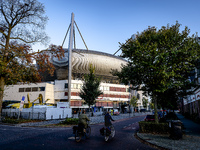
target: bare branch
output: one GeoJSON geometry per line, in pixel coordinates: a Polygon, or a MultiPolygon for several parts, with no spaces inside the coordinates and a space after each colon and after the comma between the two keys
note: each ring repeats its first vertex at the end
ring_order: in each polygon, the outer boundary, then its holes
{"type": "Polygon", "coordinates": [[[7,23],[9,24],[9,21],[3,9],[3,5],[2,3],[1,8],[0,10],[4,17],[7,23]]]}
{"type": "Polygon", "coordinates": [[[0,46],[5,47],[5,45],[1,44],[0,45],[0,46]]]}
{"type": "Polygon", "coordinates": [[[28,44],[28,43],[31,44],[29,43],[41,42],[43,40],[39,39],[41,40],[35,40],[37,39],[30,41],[28,41],[22,38],[18,37],[10,37],[10,39],[19,40],[28,44]]]}

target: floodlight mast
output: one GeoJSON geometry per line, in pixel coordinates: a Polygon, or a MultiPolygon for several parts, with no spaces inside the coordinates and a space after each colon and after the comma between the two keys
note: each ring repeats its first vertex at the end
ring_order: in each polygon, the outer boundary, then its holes
{"type": "MultiPolygon", "coordinates": [[[[132,40],[136,40],[137,38],[136,34],[133,34],[131,37],[132,40]]],[[[121,46],[120,48],[112,55],[116,55],[116,53],[117,53],[121,50],[121,46]]],[[[129,41],[127,40],[125,44],[129,41]]]]}
{"type": "Polygon", "coordinates": [[[73,33],[74,29],[74,13],[72,13],[71,15],[71,19],[70,34],[69,40],[68,55],[68,99],[69,105],[70,107],[71,97],[71,82],[72,68],[71,69],[72,65],[72,60],[71,62],[72,54],[73,45],[74,35],[73,33]]]}

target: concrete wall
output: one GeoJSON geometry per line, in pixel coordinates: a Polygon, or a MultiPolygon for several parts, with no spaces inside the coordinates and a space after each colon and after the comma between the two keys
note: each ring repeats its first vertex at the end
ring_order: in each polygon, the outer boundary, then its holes
{"type": "Polygon", "coordinates": [[[69,108],[48,108],[46,111],[46,120],[55,119],[59,119],[68,117],[71,118],[72,116],[72,110],[69,108]]]}

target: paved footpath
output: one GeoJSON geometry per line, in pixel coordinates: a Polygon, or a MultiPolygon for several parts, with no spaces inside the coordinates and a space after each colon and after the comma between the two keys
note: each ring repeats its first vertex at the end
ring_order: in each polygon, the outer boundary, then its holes
{"type": "Polygon", "coordinates": [[[184,130],[183,138],[179,140],[173,140],[168,137],[171,135],[167,134],[162,135],[158,134],[155,134],[137,133],[137,136],[146,142],[155,145],[164,149],[171,150],[200,150],[200,124],[195,123],[192,121],[183,117],[181,114],[177,114],[178,118],[180,119],[183,124],[185,129],[184,130]]]}

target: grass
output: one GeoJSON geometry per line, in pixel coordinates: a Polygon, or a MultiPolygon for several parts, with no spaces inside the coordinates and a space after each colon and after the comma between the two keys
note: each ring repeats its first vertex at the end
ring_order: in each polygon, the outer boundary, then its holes
{"type": "Polygon", "coordinates": [[[41,122],[45,120],[38,120],[24,119],[18,118],[20,119],[14,118],[5,117],[2,121],[3,123],[16,124],[26,123],[37,122],[41,122]]]}
{"type": "MultiPolygon", "coordinates": [[[[76,118],[66,118],[65,120],[57,124],[43,125],[46,127],[71,127],[73,125],[78,125],[78,120],[80,119],[76,118]]],[[[14,118],[5,117],[2,121],[3,123],[16,124],[26,123],[41,122],[45,120],[37,120],[25,119],[19,118],[19,121],[17,118],[13,117],[14,118]]]]}

